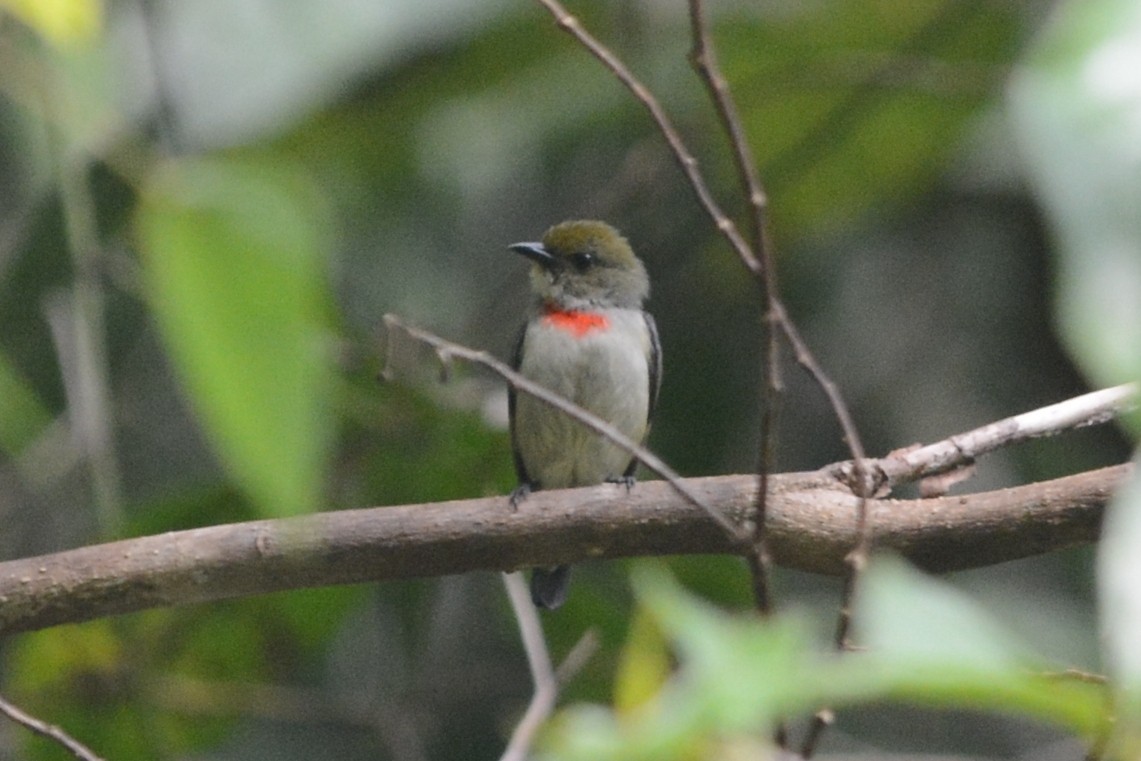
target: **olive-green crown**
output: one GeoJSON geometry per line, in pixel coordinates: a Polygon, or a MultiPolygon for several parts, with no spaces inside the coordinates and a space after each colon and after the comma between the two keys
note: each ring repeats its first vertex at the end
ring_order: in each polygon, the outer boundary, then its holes
{"type": "MultiPolygon", "coordinates": [[[[628,242],[615,228],[604,222],[592,220],[575,220],[554,225],[544,235],[540,249],[548,256],[535,258],[533,249],[530,255],[537,263],[533,281],[540,297],[573,308],[589,305],[639,308],[649,293],[649,282],[644,266],[634,253],[628,242]]],[[[526,253],[526,244],[518,244],[514,249],[526,253]]]]}

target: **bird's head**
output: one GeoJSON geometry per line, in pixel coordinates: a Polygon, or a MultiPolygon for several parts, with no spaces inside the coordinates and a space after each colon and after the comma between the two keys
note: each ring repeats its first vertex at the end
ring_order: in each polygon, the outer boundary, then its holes
{"type": "Polygon", "coordinates": [[[509,249],[530,258],[533,263],[531,278],[533,288],[540,299],[564,309],[585,309],[603,307],[640,308],[649,294],[649,280],[645,269],[624,237],[608,224],[597,221],[567,221],[551,227],[540,242],[513,243],[509,249]]]}

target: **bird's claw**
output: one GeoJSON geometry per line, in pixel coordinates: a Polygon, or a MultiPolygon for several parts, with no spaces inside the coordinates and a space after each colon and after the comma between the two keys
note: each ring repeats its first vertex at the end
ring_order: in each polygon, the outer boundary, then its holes
{"type": "Polygon", "coordinates": [[[625,486],[628,494],[631,491],[636,482],[636,478],[632,475],[626,475],[622,476],[612,477],[606,479],[606,482],[625,486]]]}
{"type": "Polygon", "coordinates": [[[521,483],[510,493],[509,501],[512,511],[517,511],[519,504],[523,502],[535,488],[529,483],[521,483]]]}

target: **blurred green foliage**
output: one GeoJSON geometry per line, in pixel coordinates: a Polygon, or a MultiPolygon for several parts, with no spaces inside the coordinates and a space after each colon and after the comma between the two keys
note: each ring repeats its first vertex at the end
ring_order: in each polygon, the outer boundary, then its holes
{"type": "MultiPolygon", "coordinates": [[[[440,385],[432,356],[387,345],[379,325],[387,311],[506,357],[526,305],[525,268],[503,248],[565,218],[594,215],[617,224],[648,263],[665,351],[665,383],[651,445],[687,475],[751,470],[757,460],[760,322],[756,290],[700,211],[643,109],[534,4],[443,0],[307,4],[157,0],[0,0],[0,505],[4,558],[27,556],[102,539],[308,511],[504,494],[513,486],[502,387],[463,367],[440,385]],[[396,381],[377,383],[385,347],[393,352],[396,381]]],[[[1135,58],[1139,14],[1126,0],[1064,3],[1043,29],[1050,3],[869,0],[803,3],[709,2],[717,46],[765,182],[782,293],[808,341],[848,398],[870,453],[935,439],[1137,374],[1141,361],[1138,98],[1135,58]]],[[[543,618],[556,661],[592,628],[602,646],[569,687],[543,747],[555,758],[732,758],[764,754],[774,722],[830,703],[842,709],[822,752],[860,749],[1005,758],[1097,733],[1103,695],[1095,685],[1037,677],[1034,671],[1115,668],[1135,694],[1136,590],[1136,489],[1113,506],[1106,555],[1080,550],[930,582],[888,562],[872,571],[861,596],[860,640],[875,652],[838,660],[825,654],[839,593],[836,582],[777,572],[778,618],[766,625],[713,608],[749,608],[748,575],[736,558],[670,558],[681,591],[655,565],[585,564],[566,608],[543,618]],[[1104,605],[1098,630],[1094,570],[1104,605]]],[[[304,592],[128,616],[22,635],[4,642],[1,693],[117,761],[138,758],[495,758],[531,692],[525,661],[497,578],[473,576],[304,592]]],[[[686,58],[690,42],[685,4],[589,1],[570,8],[653,88],[679,126],[728,211],[744,211],[722,134],[686,58]]],[[[989,489],[1122,461],[1132,447],[1120,430],[1108,426],[990,456],[968,488],[989,489]]],[[[847,454],[822,395],[787,362],[779,432],[779,469],[815,468],[847,454]]],[[[60,747],[4,728],[0,757],[63,759],[60,747]]]]}
{"type": "Polygon", "coordinates": [[[319,197],[281,162],[244,165],[234,160],[163,165],[143,191],[137,221],[149,300],[174,362],[222,457],[268,516],[286,516],[316,509],[323,491],[330,426],[331,364],[325,267],[327,256],[319,231],[319,197]]]}
{"type": "MultiPolygon", "coordinates": [[[[658,566],[642,564],[634,578],[641,604],[667,637],[641,638],[644,648],[664,654],[667,640],[678,657],[678,667],[652,699],[608,713],[596,705],[567,709],[550,729],[547,759],[653,759],[663,761],[730,757],[760,737],[770,737],[785,716],[811,712],[822,705],[837,706],[874,700],[909,701],[946,707],[957,705],[1006,711],[1057,722],[1091,739],[1104,728],[1105,695],[1101,688],[1077,679],[1043,675],[1049,662],[1029,654],[994,625],[976,603],[947,586],[925,578],[899,561],[882,559],[873,564],[863,579],[860,623],[867,652],[838,658],[813,647],[803,622],[793,615],[761,623],[752,615],[733,618],[683,593],[658,566]]],[[[647,653],[631,651],[629,657],[644,661],[647,653]]]]}

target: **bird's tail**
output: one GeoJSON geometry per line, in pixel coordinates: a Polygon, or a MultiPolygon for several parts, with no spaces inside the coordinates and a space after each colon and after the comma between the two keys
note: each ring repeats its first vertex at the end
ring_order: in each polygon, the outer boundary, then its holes
{"type": "Polygon", "coordinates": [[[569,584],[570,566],[563,565],[557,567],[541,569],[537,568],[532,571],[530,582],[531,599],[537,608],[553,610],[561,606],[566,600],[569,584]]]}

